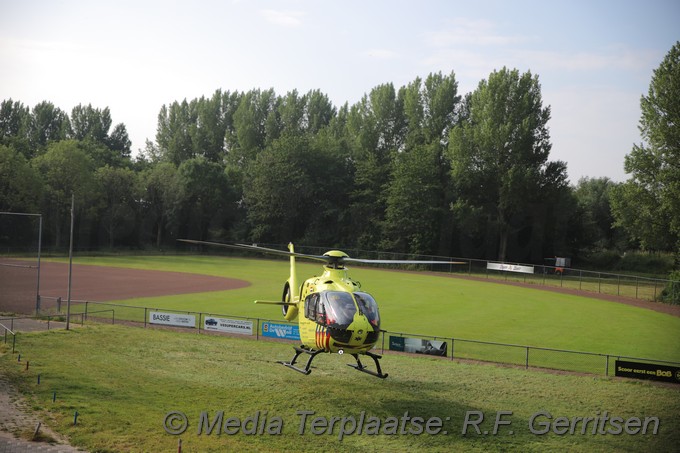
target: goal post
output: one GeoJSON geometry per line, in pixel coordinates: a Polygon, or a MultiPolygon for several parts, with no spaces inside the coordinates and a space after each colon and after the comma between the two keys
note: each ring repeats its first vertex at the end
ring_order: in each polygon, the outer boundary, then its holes
{"type": "Polygon", "coordinates": [[[42,215],[33,213],[0,212],[0,312],[25,313],[40,313],[40,274],[42,231],[42,215]]]}

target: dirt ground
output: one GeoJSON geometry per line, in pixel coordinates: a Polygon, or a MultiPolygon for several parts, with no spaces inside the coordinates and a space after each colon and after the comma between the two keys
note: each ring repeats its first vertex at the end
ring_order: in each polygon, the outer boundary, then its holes
{"type": "MultiPolygon", "coordinates": [[[[246,287],[251,283],[241,280],[186,273],[131,269],[85,265],[73,265],[72,276],[71,300],[82,301],[96,301],[101,302],[134,298],[196,293],[228,290],[246,287]]],[[[35,298],[37,286],[37,270],[15,267],[2,267],[0,281],[0,312],[32,313],[35,309],[35,298]]],[[[42,262],[40,270],[40,293],[43,298],[41,302],[42,308],[48,308],[56,303],[52,298],[60,297],[66,302],[68,287],[68,265],[64,263],[42,262]]]]}

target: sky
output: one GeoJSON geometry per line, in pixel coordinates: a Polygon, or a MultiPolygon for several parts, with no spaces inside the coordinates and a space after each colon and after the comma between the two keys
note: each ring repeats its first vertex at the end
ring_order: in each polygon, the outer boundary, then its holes
{"type": "Polygon", "coordinates": [[[570,181],[575,184],[581,177],[608,177],[615,181],[625,181],[624,158],[639,143],[640,97],[647,94],[653,72],[680,37],[680,3],[676,0],[497,1],[395,0],[258,0],[190,1],[0,0],[0,100],[13,99],[31,108],[44,100],[69,113],[78,104],[110,109],[113,124],[124,123],[132,142],[133,154],[155,139],[158,113],[163,105],[211,95],[218,89],[231,92],[273,88],[279,96],[293,90],[303,93],[319,88],[337,107],[354,104],[378,85],[392,83],[396,89],[431,73],[455,74],[461,96],[472,91],[495,70],[505,67],[538,76],[544,105],[550,107],[551,160],[566,161],[570,181]]]}

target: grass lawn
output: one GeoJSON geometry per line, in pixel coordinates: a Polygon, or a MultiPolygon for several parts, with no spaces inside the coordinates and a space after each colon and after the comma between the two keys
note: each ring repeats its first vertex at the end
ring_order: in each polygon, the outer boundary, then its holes
{"type": "MultiPolygon", "coordinates": [[[[539,289],[516,287],[493,282],[480,282],[440,275],[400,272],[379,269],[353,268],[349,274],[363,284],[363,288],[374,295],[379,302],[384,329],[395,332],[476,340],[672,361],[680,361],[680,318],[640,308],[603,300],[557,293],[539,289]]],[[[77,259],[77,263],[197,273],[243,279],[252,282],[251,286],[239,290],[127,300],[119,302],[130,305],[272,319],[280,319],[279,307],[254,305],[254,299],[278,300],[289,269],[286,261],[198,256],[138,256],[134,257],[87,257],[77,259]]],[[[300,279],[320,274],[321,266],[314,264],[300,263],[298,272],[300,279]]],[[[116,317],[143,320],[143,310],[126,311],[116,308],[116,317]]]]}
{"type": "MultiPolygon", "coordinates": [[[[184,451],[500,451],[672,451],[680,444],[680,387],[656,385],[647,382],[578,375],[561,375],[488,365],[459,363],[435,358],[388,354],[382,361],[389,378],[382,380],[360,373],[344,365],[352,358],[322,354],[315,359],[313,373],[306,377],[274,362],[292,357],[290,344],[117,326],[96,325],[65,331],[20,334],[17,343],[23,361],[30,360],[29,371],[0,343],[0,371],[19,387],[35,410],[44,412],[56,430],[68,436],[74,444],[98,452],[147,451],[176,451],[179,437],[167,433],[162,425],[169,411],[180,411],[187,416],[188,428],[181,436],[184,451]],[[230,416],[243,423],[259,414],[263,434],[217,434],[218,428],[208,435],[206,426],[197,434],[202,411],[211,423],[222,410],[224,423],[230,416]],[[583,421],[575,417],[603,417],[613,418],[658,417],[658,432],[629,434],[608,422],[603,422],[604,435],[591,422],[582,433],[583,421]],[[432,421],[431,434],[407,421],[404,435],[387,428],[395,418],[401,422],[405,414],[432,421]],[[559,416],[574,424],[574,434],[556,434],[553,430],[540,434],[559,416]],[[363,413],[374,429],[339,437],[342,425],[350,432],[351,420],[358,421],[363,413]],[[310,420],[314,416],[330,422],[331,417],[348,418],[314,435],[310,420]],[[470,424],[464,436],[465,419],[474,420],[484,416],[479,435],[470,424]],[[301,411],[313,412],[300,435],[301,411]],[[497,435],[492,434],[496,417],[511,424],[498,426],[497,435]],[[73,425],[74,411],[79,412],[78,423],[73,425]],[[383,431],[372,432],[380,421],[383,431]]],[[[244,428],[254,428],[251,420],[244,428]]]]}

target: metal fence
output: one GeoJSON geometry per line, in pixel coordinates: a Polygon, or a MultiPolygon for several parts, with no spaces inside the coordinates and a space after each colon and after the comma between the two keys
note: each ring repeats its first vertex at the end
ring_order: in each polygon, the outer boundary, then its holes
{"type": "MultiPolygon", "coordinates": [[[[526,368],[555,370],[611,376],[615,374],[615,362],[620,359],[631,360],[638,362],[680,366],[680,362],[648,358],[632,357],[619,354],[610,354],[568,350],[484,341],[451,337],[433,336],[403,332],[383,331],[382,336],[375,349],[384,353],[390,350],[390,343],[395,337],[437,342],[446,342],[445,353],[439,357],[443,360],[466,360],[502,364],[526,368]]],[[[196,316],[192,326],[197,334],[205,333],[214,334],[219,332],[205,330],[204,322],[208,317],[225,318],[253,322],[252,333],[238,335],[259,339],[271,339],[262,335],[262,328],[265,322],[297,326],[297,324],[279,320],[215,313],[134,306],[104,302],[82,301],[72,301],[72,316],[80,320],[81,324],[87,321],[114,323],[123,323],[144,328],[150,326],[149,317],[152,312],[171,313],[196,316]]],[[[10,323],[7,328],[15,330],[17,325],[15,319],[43,319],[48,330],[51,322],[54,329],[56,322],[63,321],[64,315],[57,314],[52,316],[13,318],[0,318],[0,322],[10,323]]],[[[166,328],[167,326],[152,324],[156,328],[166,328]]],[[[60,322],[58,328],[63,328],[66,323],[60,322]]],[[[175,327],[184,331],[191,331],[187,328],[175,327]]],[[[409,352],[393,352],[399,354],[409,354],[409,352]]]]}
{"type": "Polygon", "coordinates": [[[526,368],[535,368],[595,374],[614,375],[615,360],[625,359],[648,363],[663,364],[678,366],[680,362],[626,356],[618,354],[610,354],[576,351],[521,345],[492,342],[448,337],[437,337],[417,334],[399,333],[386,331],[383,335],[382,352],[386,350],[385,345],[386,337],[397,337],[449,342],[446,357],[451,360],[458,359],[511,365],[526,368]]]}

